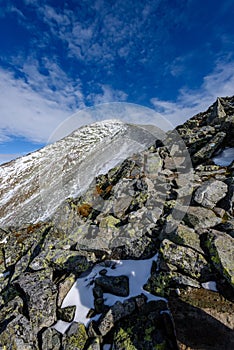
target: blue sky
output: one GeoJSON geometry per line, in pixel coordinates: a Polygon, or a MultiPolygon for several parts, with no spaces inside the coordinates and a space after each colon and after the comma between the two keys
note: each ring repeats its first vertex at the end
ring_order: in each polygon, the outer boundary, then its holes
{"type": "Polygon", "coordinates": [[[72,114],[84,108],[107,102],[130,102],[152,108],[161,113],[175,126],[196,113],[205,109],[219,96],[234,95],[234,29],[233,25],[234,7],[234,0],[144,0],[78,0],[74,1],[46,0],[0,0],[0,163],[22,154],[31,151],[44,145],[57,126],[72,114]]]}

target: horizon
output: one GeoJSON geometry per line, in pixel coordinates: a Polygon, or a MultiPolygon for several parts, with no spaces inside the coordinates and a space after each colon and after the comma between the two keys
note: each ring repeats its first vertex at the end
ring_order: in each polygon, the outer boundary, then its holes
{"type": "MultiPolygon", "coordinates": [[[[34,151],[46,145],[48,140],[58,126],[75,113],[100,104],[114,102],[130,103],[151,109],[160,114],[174,126],[182,123],[196,114],[204,111],[219,97],[232,96],[234,83],[234,60],[233,56],[234,40],[233,17],[234,3],[230,0],[222,2],[209,0],[205,2],[192,0],[171,2],[158,0],[141,2],[132,0],[126,3],[122,0],[113,1],[106,3],[101,0],[68,1],[58,4],[53,0],[42,0],[39,6],[36,0],[17,0],[13,1],[3,1],[0,10],[1,23],[0,86],[0,103],[1,107],[0,126],[0,164],[14,158],[34,151]]],[[[88,120],[88,124],[96,120],[88,120]]]]}

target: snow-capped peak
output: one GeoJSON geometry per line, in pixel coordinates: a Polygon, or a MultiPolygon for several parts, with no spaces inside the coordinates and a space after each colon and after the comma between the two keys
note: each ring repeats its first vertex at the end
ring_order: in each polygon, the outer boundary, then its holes
{"type": "MultiPolygon", "coordinates": [[[[105,120],[86,126],[81,127],[62,139],[39,150],[0,166],[0,225],[19,225],[23,223],[36,222],[49,218],[60,204],[68,197],[75,197],[85,190],[97,174],[104,173],[114,166],[119,163],[132,154],[143,149],[152,143],[155,136],[145,129],[139,126],[126,124],[118,120],[105,120]]],[[[156,130],[160,133],[159,129],[156,130]]]]}

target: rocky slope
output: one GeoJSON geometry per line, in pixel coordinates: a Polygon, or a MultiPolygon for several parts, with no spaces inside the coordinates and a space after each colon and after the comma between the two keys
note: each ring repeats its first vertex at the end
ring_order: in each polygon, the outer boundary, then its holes
{"type": "Polygon", "coordinates": [[[29,223],[9,225],[7,221],[0,229],[0,309],[0,347],[7,349],[80,349],[126,350],[141,349],[218,349],[232,350],[234,346],[233,328],[234,266],[233,250],[234,246],[234,220],[233,216],[234,188],[233,179],[234,167],[233,162],[227,166],[216,166],[210,158],[227,147],[233,147],[234,113],[234,98],[219,98],[206,112],[198,114],[175,131],[156,141],[147,149],[132,155],[106,173],[90,180],[86,190],[75,197],[63,198],[48,220],[29,223]],[[92,301],[85,325],[80,321],[81,311],[75,307],[83,300],[73,300],[73,307],[65,297],[73,285],[79,298],[85,300],[78,288],[92,294],[92,301]],[[135,295],[131,288],[131,279],[138,274],[147,276],[142,292],[135,295]],[[130,274],[118,272],[118,262],[132,259],[140,263],[130,274]],[[152,266],[148,277],[143,266],[148,260],[152,266]],[[183,139],[192,158],[192,164],[182,141],[183,139]],[[87,285],[78,287],[81,281],[87,281],[87,285]]]}
{"type": "Polygon", "coordinates": [[[101,172],[106,171],[132,154],[143,149],[151,144],[155,138],[160,136],[162,131],[155,127],[151,128],[150,132],[143,126],[130,125],[116,120],[107,120],[80,128],[61,140],[30,154],[0,166],[0,225],[10,225],[19,224],[27,222],[36,222],[48,219],[59,205],[69,196],[76,197],[89,186],[95,175],[101,172]]]}

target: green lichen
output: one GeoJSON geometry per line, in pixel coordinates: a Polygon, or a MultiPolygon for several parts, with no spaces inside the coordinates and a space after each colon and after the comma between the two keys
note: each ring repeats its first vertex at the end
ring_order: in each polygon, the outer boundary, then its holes
{"type": "Polygon", "coordinates": [[[105,228],[116,228],[116,226],[120,221],[120,220],[116,218],[111,215],[109,215],[105,217],[101,220],[100,225],[100,227],[105,228]]]}
{"type": "Polygon", "coordinates": [[[156,350],[166,350],[166,342],[165,341],[161,343],[156,345],[156,347],[155,345],[153,349],[156,350]]]}
{"type": "Polygon", "coordinates": [[[121,349],[128,350],[134,350],[138,349],[133,345],[131,338],[130,340],[130,336],[132,332],[131,330],[129,333],[129,329],[127,330],[122,329],[124,328],[119,328],[118,332],[116,336],[116,342],[123,348],[121,349]]]}
{"type": "Polygon", "coordinates": [[[145,330],[145,335],[144,340],[150,342],[152,341],[152,334],[155,330],[155,327],[152,326],[146,329],[145,330]]]}
{"type": "Polygon", "coordinates": [[[233,261],[233,257],[232,253],[228,252],[228,248],[230,251],[233,241],[232,243],[232,238],[227,235],[226,238],[221,239],[221,237],[217,237],[210,235],[209,235],[205,243],[207,249],[208,249],[211,261],[213,265],[225,278],[234,288],[234,276],[233,261]],[[230,246],[229,248],[227,243],[226,240],[230,240],[230,246]],[[225,250],[225,246],[223,246],[224,243],[221,241],[225,241],[225,245],[227,244],[226,251],[225,250]],[[220,244],[216,243],[220,239],[219,243],[220,244]],[[229,261],[228,259],[229,256],[229,261]]]}
{"type": "Polygon", "coordinates": [[[66,337],[65,344],[64,344],[66,349],[69,350],[79,349],[80,350],[84,349],[86,342],[88,338],[85,327],[83,324],[79,324],[78,329],[76,333],[66,337]]]}
{"type": "Polygon", "coordinates": [[[167,296],[170,292],[170,284],[172,279],[172,275],[168,273],[160,272],[162,273],[155,274],[151,276],[147,283],[144,287],[145,290],[155,295],[158,295],[163,297],[167,296]]]}

